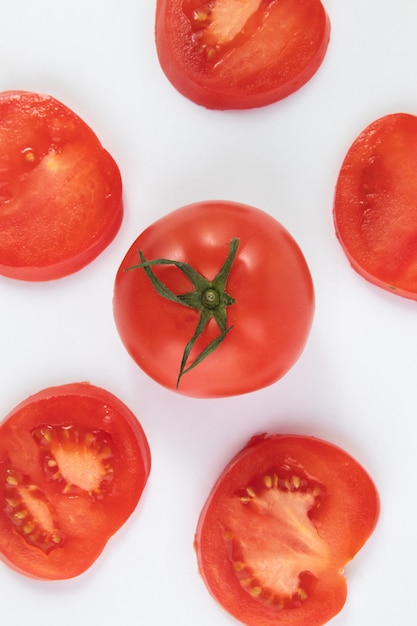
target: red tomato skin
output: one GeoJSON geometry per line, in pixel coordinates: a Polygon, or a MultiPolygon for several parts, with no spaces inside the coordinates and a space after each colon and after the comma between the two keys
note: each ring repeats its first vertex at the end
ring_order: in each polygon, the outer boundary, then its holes
{"type": "Polygon", "coordinates": [[[322,63],[328,47],[330,36],[330,21],[320,0],[283,0],[266,3],[258,9],[259,16],[255,30],[249,38],[235,46],[231,46],[214,66],[209,66],[193,41],[193,31],[189,19],[184,12],[182,0],[157,0],[155,33],[158,58],[163,71],[169,80],[178,91],[192,101],[209,109],[248,109],[269,105],[290,95],[310,80],[322,63]],[[261,65],[258,59],[264,59],[261,65]]]}
{"type": "Polygon", "coordinates": [[[333,211],[336,235],[353,268],[364,278],[375,285],[402,297],[417,300],[417,187],[415,172],[417,168],[417,116],[403,113],[395,113],[377,119],[362,131],[350,147],[343,162],[337,181],[333,211]]]}
{"type": "Polygon", "coordinates": [[[91,128],[72,111],[51,96],[22,91],[8,91],[0,94],[0,116],[2,124],[0,131],[0,274],[11,278],[28,281],[44,281],[57,279],[80,270],[92,261],[107,247],[117,234],[123,218],[122,183],[119,169],[113,158],[102,146],[91,128]]]}
{"type": "Polygon", "coordinates": [[[197,526],[194,545],[200,574],[210,593],[221,606],[238,620],[249,626],[322,626],[343,609],[346,600],[347,588],[343,568],[361,548],[375,529],[380,511],[379,496],[372,480],[364,468],[341,448],[315,437],[289,434],[281,435],[256,435],[228,464],[216,482],[201,512],[197,526]],[[328,494],[321,508],[315,514],[318,535],[332,550],[333,557],[315,582],[313,594],[295,608],[276,609],[265,603],[259,602],[242,589],[225,548],[222,522],[230,498],[235,498],[238,487],[250,485],[254,475],[261,475],[273,465],[288,464],[292,467],[305,469],[306,473],[323,483],[328,494]]]}
{"type": "Polygon", "coordinates": [[[0,515],[0,558],[13,569],[26,576],[42,580],[62,580],[76,577],[83,573],[96,561],[110,538],[127,520],[135,509],[146,485],[151,467],[151,455],[146,435],[136,417],[122,401],[106,390],[83,382],[62,385],[41,390],[23,401],[8,414],[0,426],[0,499],[2,503],[0,515]],[[67,426],[74,423],[78,426],[93,430],[100,429],[111,436],[114,455],[114,478],[110,492],[103,498],[91,502],[88,498],[66,496],[54,489],[45,474],[40,459],[40,448],[35,444],[31,431],[36,427],[47,424],[54,427],[67,426]],[[66,536],[64,545],[46,554],[40,549],[25,542],[12,527],[4,512],[5,492],[5,473],[10,464],[15,471],[26,475],[45,493],[66,536]]]}
{"type": "MultiPolygon", "coordinates": [[[[222,397],[247,393],[274,383],[292,367],[302,353],[311,328],[315,304],[313,283],[306,261],[299,247],[287,230],[273,217],[255,207],[227,201],[204,201],[185,206],[166,215],[146,229],[133,243],[122,262],[116,275],[113,303],[116,326],[122,341],[131,357],[150,377],[167,388],[192,397],[222,397]],[[227,309],[227,325],[233,327],[219,348],[192,370],[184,374],[177,389],[177,377],[185,345],[194,333],[200,315],[195,311],[166,300],[157,294],[143,270],[125,270],[139,262],[138,250],[142,250],[146,259],[168,258],[187,262],[209,280],[213,279],[226,259],[229,242],[235,237],[240,237],[240,245],[225,289],[237,302],[227,309]]],[[[176,294],[190,290],[190,284],[178,269],[164,271],[163,280],[176,294]]],[[[213,319],[200,349],[220,333],[213,319]]]]}

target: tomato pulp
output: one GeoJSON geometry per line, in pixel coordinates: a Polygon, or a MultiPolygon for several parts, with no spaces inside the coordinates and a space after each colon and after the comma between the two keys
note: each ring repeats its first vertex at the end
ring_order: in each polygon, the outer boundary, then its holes
{"type": "Polygon", "coordinates": [[[417,301],[417,116],[403,113],[396,113],[379,118],[362,131],[347,152],[338,177],[334,203],[334,218],[337,236],[353,268],[370,282],[395,294],[417,301]]]}
{"type": "Polygon", "coordinates": [[[103,148],[94,132],[74,113],[52,96],[20,91],[0,93],[0,274],[13,278],[32,281],[56,279],[79,270],[93,260],[114,238],[120,226],[123,212],[121,176],[117,165],[108,152],[103,148]]]}
{"type": "Polygon", "coordinates": [[[135,509],[147,481],[151,462],[149,447],[143,430],[133,413],[117,398],[105,390],[86,383],[73,383],[43,390],[25,400],[14,409],[0,426],[0,557],[14,569],[31,577],[48,580],[72,578],[84,572],[98,557],[109,539],[124,523],[135,509]]]}
{"type": "Polygon", "coordinates": [[[116,326],[126,349],[141,368],[156,381],[168,388],[194,397],[214,397],[235,395],[253,391],[273,383],[283,376],[298,359],[308,338],[314,311],[314,289],[308,266],[298,245],[282,225],[270,215],[254,207],[226,201],[208,201],[188,205],[168,214],[147,228],[130,247],[117,272],[113,300],[116,326]]]}
{"type": "Polygon", "coordinates": [[[301,87],[316,73],[324,58],[328,46],[330,34],[330,22],[320,0],[211,0],[157,0],[156,13],[156,46],[161,67],[167,77],[179,92],[196,103],[212,109],[244,109],[268,105],[289,95],[301,87]]]}
{"type": "Polygon", "coordinates": [[[343,608],[347,591],[343,568],[354,556],[373,532],[379,515],[379,498],[373,482],[365,470],[348,454],[334,445],[312,437],[284,435],[260,436],[254,438],[228,465],[216,483],[201,513],[196,532],[195,545],[200,573],[208,589],[217,601],[234,617],[249,626],[322,626],[343,608]]]}

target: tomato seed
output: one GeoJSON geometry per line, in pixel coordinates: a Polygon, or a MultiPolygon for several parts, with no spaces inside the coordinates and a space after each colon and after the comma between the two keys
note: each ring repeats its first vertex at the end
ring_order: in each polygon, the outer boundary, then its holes
{"type": "Polygon", "coordinates": [[[18,510],[14,515],[14,516],[17,520],[21,520],[25,519],[28,515],[28,512],[25,510],[18,510]]]}
{"type": "Polygon", "coordinates": [[[263,483],[265,487],[269,489],[272,487],[273,483],[272,478],[270,475],[267,475],[263,477],[263,483]]]}
{"type": "Polygon", "coordinates": [[[308,595],[307,595],[306,591],[300,588],[297,592],[297,597],[301,600],[303,601],[307,599],[308,595]]]}
{"type": "Polygon", "coordinates": [[[291,481],[292,481],[292,485],[297,489],[300,487],[301,483],[301,478],[298,476],[292,476],[291,481]]]}
{"type": "Polygon", "coordinates": [[[26,524],[25,524],[22,529],[24,534],[26,534],[28,535],[32,533],[35,528],[35,527],[34,523],[30,522],[26,524]]]}
{"type": "Polygon", "coordinates": [[[241,561],[234,561],[233,564],[234,570],[237,572],[241,571],[245,568],[245,564],[241,561]]]}
{"type": "Polygon", "coordinates": [[[261,586],[257,586],[255,587],[254,587],[249,590],[250,595],[254,597],[258,597],[262,592],[262,588],[261,586]]]}
{"type": "Polygon", "coordinates": [[[199,10],[195,10],[193,13],[193,20],[199,23],[206,21],[208,18],[208,13],[204,11],[199,10]]]}

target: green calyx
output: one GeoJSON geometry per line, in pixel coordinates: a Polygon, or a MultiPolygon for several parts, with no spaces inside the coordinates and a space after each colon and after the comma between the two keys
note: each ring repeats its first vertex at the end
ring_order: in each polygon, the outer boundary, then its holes
{"type": "Polygon", "coordinates": [[[176,385],[178,387],[182,376],[200,363],[218,347],[232,328],[227,326],[227,317],[226,308],[236,302],[226,291],[226,285],[230,271],[236,256],[239,244],[239,239],[235,238],[230,241],[228,255],[223,265],[213,280],[209,281],[188,264],[180,261],[165,259],[146,260],[142,251],[138,251],[140,263],[127,269],[143,269],[156,291],[161,297],[196,310],[200,315],[195,332],[185,346],[176,385]],[[194,288],[192,291],[182,294],[174,294],[155,274],[151,267],[157,265],[173,265],[183,272],[191,282],[194,288]],[[215,320],[221,333],[203,349],[189,365],[188,361],[191,351],[197,340],[202,334],[211,318],[215,320]]]}

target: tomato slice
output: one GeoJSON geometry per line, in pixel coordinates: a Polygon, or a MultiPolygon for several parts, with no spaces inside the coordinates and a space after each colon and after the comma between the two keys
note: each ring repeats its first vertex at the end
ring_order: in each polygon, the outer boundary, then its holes
{"type": "Polygon", "coordinates": [[[133,512],[145,487],[150,470],[151,459],[147,439],[141,426],[131,411],[117,398],[107,391],[86,383],[73,383],[43,390],[25,400],[10,413],[0,427],[0,557],[13,568],[23,574],[40,579],[66,579],[80,575],[97,559],[109,539],[124,523],[133,512]]]}
{"type": "Polygon", "coordinates": [[[208,589],[217,601],[232,615],[249,626],[275,626],[279,624],[302,626],[321,626],[342,610],[347,592],[343,569],[373,532],[379,515],[379,498],[373,482],[365,470],[346,452],[329,443],[312,437],[295,435],[261,435],[253,438],[225,469],[215,485],[200,515],[195,538],[195,545],[200,573],[208,589]]]}
{"type": "Polygon", "coordinates": [[[51,96],[19,91],[0,93],[0,274],[17,279],[36,281],[56,279],[79,270],[93,260],[114,238],[120,226],[123,212],[121,176],[117,165],[90,128],[74,113],[51,96]]]}
{"type": "Polygon", "coordinates": [[[263,106],[284,98],[300,88],[316,73],[324,58],[328,46],[330,34],[330,22],[320,0],[157,0],[156,15],[156,44],[160,64],[167,77],[179,92],[198,104],[214,109],[244,109],[263,106]]]}
{"type": "Polygon", "coordinates": [[[230,396],[250,392],[274,383],[287,373],[301,355],[310,332],[315,304],[313,284],[307,263],[299,246],[285,228],[269,214],[254,207],[226,201],[203,201],[179,208],[150,225],[133,243],[123,259],[116,276],[113,301],[116,326],[123,343],[134,360],[146,373],[163,386],[183,394],[196,397],[230,396]]]}
{"type": "Polygon", "coordinates": [[[348,151],[341,168],[337,183],[334,204],[334,218],[337,236],[353,268],[368,281],[397,295],[416,300],[417,296],[417,179],[415,173],[417,169],[417,117],[409,114],[397,113],[379,118],[362,131],[348,151]]]}

